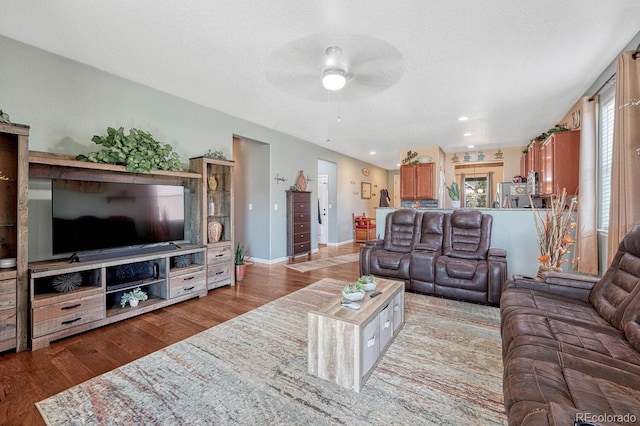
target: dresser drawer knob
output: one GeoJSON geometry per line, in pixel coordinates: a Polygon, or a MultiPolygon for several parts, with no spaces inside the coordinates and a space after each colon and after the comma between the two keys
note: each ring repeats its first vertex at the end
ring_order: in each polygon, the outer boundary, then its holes
{"type": "Polygon", "coordinates": [[[195,276],[189,276],[191,277],[184,278],[183,281],[189,281],[195,278],[195,276]]]}
{"type": "Polygon", "coordinates": [[[184,291],[190,291],[196,288],[194,287],[196,286],[191,286],[193,287],[184,288],[184,291]]]}

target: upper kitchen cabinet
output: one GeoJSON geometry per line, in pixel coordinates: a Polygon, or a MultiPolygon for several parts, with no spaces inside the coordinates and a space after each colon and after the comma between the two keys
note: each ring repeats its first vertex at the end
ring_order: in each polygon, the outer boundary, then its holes
{"type": "Polygon", "coordinates": [[[403,200],[435,199],[434,187],[435,177],[435,163],[424,163],[408,165],[402,165],[400,168],[400,198],[403,200]]]}
{"type": "Polygon", "coordinates": [[[579,181],[580,134],[579,130],[574,131],[556,132],[551,134],[541,145],[540,152],[539,196],[544,196],[559,195],[565,187],[568,195],[578,195],[579,181]]]}

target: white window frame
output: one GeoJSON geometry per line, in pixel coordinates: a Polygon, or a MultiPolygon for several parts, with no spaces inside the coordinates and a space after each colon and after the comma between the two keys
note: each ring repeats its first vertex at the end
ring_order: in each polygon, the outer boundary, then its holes
{"type": "Polygon", "coordinates": [[[598,230],[604,233],[608,232],[610,207],[611,181],[612,152],[613,144],[613,134],[615,111],[615,84],[608,87],[606,91],[601,92],[599,101],[598,112],[598,165],[597,169],[598,189],[598,230]]]}

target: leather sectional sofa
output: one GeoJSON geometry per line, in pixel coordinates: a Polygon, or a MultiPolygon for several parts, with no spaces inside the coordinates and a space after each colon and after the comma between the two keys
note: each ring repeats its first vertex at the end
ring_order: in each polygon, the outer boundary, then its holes
{"type": "Polygon", "coordinates": [[[412,209],[399,209],[386,216],[384,239],[369,240],[360,250],[360,275],[372,275],[404,280],[406,289],[415,292],[480,303],[498,305],[500,301],[501,290],[507,278],[506,250],[491,247],[492,216],[473,209],[459,209],[451,213],[432,211],[419,211],[412,209]]]}
{"type": "Polygon", "coordinates": [[[640,222],[630,230],[621,243],[609,269],[601,279],[561,273],[549,273],[542,280],[515,276],[502,293],[501,304],[504,376],[503,382],[505,406],[509,425],[541,425],[640,424],[640,222]]]}

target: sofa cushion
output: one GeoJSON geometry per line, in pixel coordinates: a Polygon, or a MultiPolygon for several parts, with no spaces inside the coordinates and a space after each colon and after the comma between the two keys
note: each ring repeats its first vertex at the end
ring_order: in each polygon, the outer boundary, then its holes
{"type": "Polygon", "coordinates": [[[627,364],[636,366],[640,369],[640,354],[625,338],[624,334],[613,327],[594,326],[577,322],[573,324],[560,320],[555,320],[529,314],[512,315],[502,331],[503,341],[503,355],[506,359],[517,346],[532,345],[549,348],[581,358],[590,359],[597,359],[601,364],[619,365],[616,361],[621,361],[627,364]]]}
{"type": "Polygon", "coordinates": [[[595,284],[590,296],[590,301],[601,316],[618,328],[621,328],[621,322],[624,312],[632,297],[640,291],[640,259],[629,253],[619,253],[607,272],[599,282],[595,284]]]}
{"type": "Polygon", "coordinates": [[[445,216],[443,246],[443,255],[467,259],[486,259],[491,240],[492,216],[481,212],[477,210],[465,210],[461,209],[445,216]]]}
{"type": "Polygon", "coordinates": [[[630,366],[620,362],[616,365],[605,365],[595,361],[577,357],[548,348],[532,345],[523,345],[514,349],[504,363],[504,379],[505,405],[511,423],[520,425],[519,421],[514,422],[512,409],[516,409],[518,417],[522,418],[541,408],[540,404],[552,401],[562,406],[603,414],[608,413],[615,414],[633,413],[640,414],[640,366],[630,366]]]}
{"type": "Polygon", "coordinates": [[[402,253],[408,253],[412,251],[420,236],[420,231],[419,224],[421,216],[416,210],[410,209],[400,209],[386,216],[386,222],[384,242],[383,248],[388,251],[402,253]]]}
{"type": "Polygon", "coordinates": [[[382,250],[376,250],[370,253],[370,274],[406,280],[410,279],[410,274],[411,254],[399,253],[382,250]]]}
{"type": "Polygon", "coordinates": [[[428,247],[429,250],[441,252],[444,232],[444,220],[445,214],[442,212],[424,212],[422,215],[421,226],[421,230],[419,242],[417,246],[428,247]]]}
{"type": "Polygon", "coordinates": [[[549,314],[556,314],[568,317],[576,318],[603,324],[608,324],[599,314],[591,304],[587,302],[580,301],[570,297],[523,288],[508,288],[502,292],[500,305],[503,317],[514,311],[524,308],[528,308],[533,312],[542,311],[549,314]]]}

